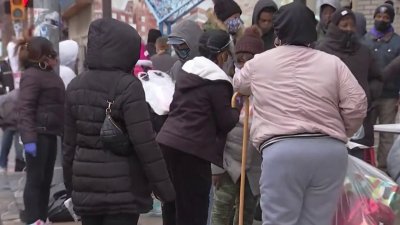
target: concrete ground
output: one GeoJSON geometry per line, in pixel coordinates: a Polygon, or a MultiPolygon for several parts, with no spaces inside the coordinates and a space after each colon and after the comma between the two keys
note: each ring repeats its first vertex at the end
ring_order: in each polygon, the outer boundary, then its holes
{"type": "MultiPolygon", "coordinates": [[[[7,175],[3,174],[0,174],[0,225],[23,225],[19,218],[19,213],[20,209],[23,209],[23,202],[22,198],[23,190],[24,183],[23,182],[24,173],[22,172],[17,173],[13,172],[9,172],[7,175]]],[[[138,225],[162,225],[162,220],[160,216],[145,215],[141,215],[138,225]]],[[[58,154],[55,169],[53,183],[58,183],[62,182],[62,178],[61,161],[60,154],[58,154]]],[[[9,159],[9,171],[13,171],[15,163],[15,151],[13,147],[10,152],[9,159]]],[[[81,223],[70,222],[68,223],[52,223],[58,225],[80,225],[81,223]]],[[[252,225],[261,225],[261,222],[254,221],[256,222],[252,225]]],[[[0,141],[1,139],[2,133],[0,129],[0,141]]]]}

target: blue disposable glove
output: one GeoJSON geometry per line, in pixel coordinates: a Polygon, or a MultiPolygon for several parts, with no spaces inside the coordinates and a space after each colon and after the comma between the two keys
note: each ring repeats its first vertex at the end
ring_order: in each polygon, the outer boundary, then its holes
{"type": "Polygon", "coordinates": [[[37,147],[36,143],[26,143],[28,144],[24,144],[24,147],[25,153],[31,155],[32,157],[36,157],[37,153],[37,147]]]}

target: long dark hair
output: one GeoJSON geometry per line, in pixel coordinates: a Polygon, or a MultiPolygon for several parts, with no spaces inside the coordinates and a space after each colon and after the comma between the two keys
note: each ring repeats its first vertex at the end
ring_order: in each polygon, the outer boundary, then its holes
{"type": "Polygon", "coordinates": [[[30,67],[35,67],[39,68],[43,70],[51,69],[47,62],[49,59],[53,59],[57,57],[57,52],[55,51],[51,42],[45,38],[41,37],[33,37],[29,39],[26,38],[19,40],[15,48],[16,54],[18,54],[20,66],[26,69],[30,67]]]}

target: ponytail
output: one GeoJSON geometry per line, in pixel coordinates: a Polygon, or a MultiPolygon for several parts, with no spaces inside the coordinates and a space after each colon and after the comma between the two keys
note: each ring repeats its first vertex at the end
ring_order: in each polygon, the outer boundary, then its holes
{"type": "Polygon", "coordinates": [[[18,53],[19,64],[20,68],[26,68],[29,61],[29,56],[28,43],[28,39],[24,38],[19,40],[18,41],[16,45],[14,55],[17,55],[18,53]]]}

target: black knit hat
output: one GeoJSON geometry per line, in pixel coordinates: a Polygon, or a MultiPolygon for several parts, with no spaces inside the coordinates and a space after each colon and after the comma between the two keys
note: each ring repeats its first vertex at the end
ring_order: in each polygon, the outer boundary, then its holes
{"type": "Polygon", "coordinates": [[[354,21],[355,22],[356,22],[356,18],[355,15],[352,10],[351,10],[347,8],[341,8],[343,9],[336,10],[334,14],[332,15],[331,19],[331,23],[337,25],[338,25],[341,19],[346,16],[350,16],[354,21]]]}
{"type": "Polygon", "coordinates": [[[147,42],[150,43],[155,43],[158,38],[162,36],[161,32],[159,31],[161,30],[154,29],[150,29],[148,33],[148,38],[147,42]]]}
{"type": "Polygon", "coordinates": [[[231,0],[218,0],[214,7],[214,11],[218,19],[222,21],[223,22],[233,15],[238,13],[242,15],[242,11],[240,7],[235,1],[231,0]]]}
{"type": "Polygon", "coordinates": [[[392,5],[388,3],[385,3],[381,5],[375,10],[374,17],[375,18],[378,13],[384,13],[388,14],[391,19],[392,24],[393,23],[395,16],[395,11],[393,5],[392,5]]]}

